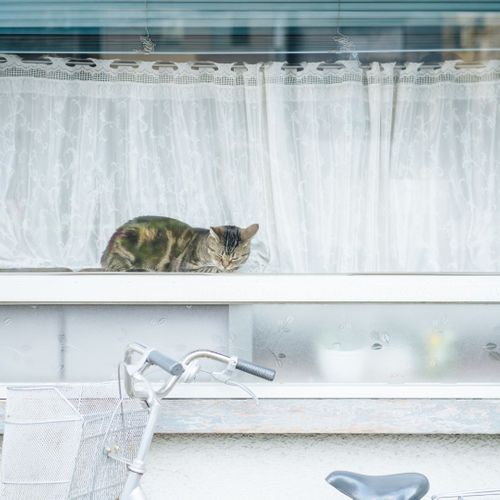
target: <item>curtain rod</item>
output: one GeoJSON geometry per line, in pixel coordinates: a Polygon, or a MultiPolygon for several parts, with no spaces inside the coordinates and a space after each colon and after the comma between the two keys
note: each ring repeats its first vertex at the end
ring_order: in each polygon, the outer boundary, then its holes
{"type": "MultiPolygon", "coordinates": [[[[69,67],[81,66],[96,67],[95,61],[89,58],[83,59],[70,58],[64,63],[69,67]]],[[[110,68],[126,67],[138,68],[141,61],[116,59],[110,61],[110,68]]],[[[198,61],[191,64],[192,69],[218,69],[218,63],[209,61],[198,61]]],[[[476,69],[481,69],[486,67],[484,62],[462,62],[460,61],[455,64],[457,69],[469,68],[476,69]]],[[[51,58],[45,57],[33,59],[25,58],[21,58],[21,62],[28,64],[34,64],[49,65],[53,64],[51,58]]],[[[152,65],[152,69],[169,68],[176,70],[178,67],[175,62],[155,61],[152,65]]],[[[323,62],[319,64],[318,69],[341,69],[345,67],[342,63],[338,62],[323,62]]],[[[284,62],[281,69],[290,69],[303,70],[304,66],[300,63],[290,63],[284,62]]],[[[426,69],[440,69],[442,65],[445,61],[433,63],[423,63],[419,68],[426,69]]],[[[231,69],[235,70],[237,69],[246,70],[246,64],[242,62],[235,62],[231,69]]],[[[397,63],[394,67],[399,70],[403,70],[407,67],[407,63],[397,63]]],[[[371,69],[372,63],[358,65],[362,69],[371,69]]],[[[0,56],[0,64],[4,63],[8,60],[0,56]]],[[[270,63],[263,62],[263,66],[270,63]]]]}

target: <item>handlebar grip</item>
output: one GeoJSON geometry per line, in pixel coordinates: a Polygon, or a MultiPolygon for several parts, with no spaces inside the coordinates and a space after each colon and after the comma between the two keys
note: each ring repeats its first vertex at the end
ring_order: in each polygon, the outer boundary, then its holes
{"type": "Polygon", "coordinates": [[[235,368],[239,370],[247,373],[261,378],[269,381],[273,381],[276,375],[276,371],[253,363],[245,360],[238,359],[235,368]]]}
{"type": "Polygon", "coordinates": [[[184,368],[182,364],[166,356],[161,352],[156,350],[152,350],[149,354],[147,360],[148,362],[161,368],[170,374],[174,376],[180,376],[184,372],[184,368]]]}

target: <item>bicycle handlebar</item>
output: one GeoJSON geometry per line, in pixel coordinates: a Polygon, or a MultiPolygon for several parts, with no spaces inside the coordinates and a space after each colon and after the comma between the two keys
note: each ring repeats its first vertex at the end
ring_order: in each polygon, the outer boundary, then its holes
{"type": "Polygon", "coordinates": [[[184,367],[196,359],[203,358],[211,359],[222,362],[229,363],[233,360],[237,360],[234,368],[269,381],[273,381],[276,374],[275,370],[264,367],[248,361],[230,357],[223,354],[208,350],[199,350],[191,353],[186,356],[183,361],[184,367]]]}
{"type": "Polygon", "coordinates": [[[276,371],[256,364],[242,359],[238,359],[235,368],[241,371],[261,378],[269,381],[273,381],[276,375],[276,371]]]}
{"type": "Polygon", "coordinates": [[[174,376],[179,376],[183,374],[185,370],[182,364],[168,357],[159,351],[157,350],[152,350],[147,357],[147,361],[151,364],[155,365],[161,368],[170,374],[174,376]]]}
{"type": "Polygon", "coordinates": [[[140,389],[136,392],[135,384],[138,380],[142,380],[149,389],[149,398],[154,393],[159,398],[166,396],[181,379],[181,375],[185,372],[188,366],[197,359],[203,358],[210,359],[231,365],[236,369],[261,378],[270,381],[274,380],[276,374],[275,370],[264,367],[251,362],[222,354],[208,350],[197,350],[186,355],[181,362],[176,361],[170,358],[159,351],[137,343],[133,343],[128,346],[125,356],[124,364],[126,376],[125,383],[127,392],[130,396],[139,394],[140,389]],[[152,365],[156,365],[171,375],[170,379],[165,381],[160,389],[153,389],[143,374],[147,367],[152,365]],[[135,363],[132,362],[132,356],[135,352],[143,357],[135,363]]]}

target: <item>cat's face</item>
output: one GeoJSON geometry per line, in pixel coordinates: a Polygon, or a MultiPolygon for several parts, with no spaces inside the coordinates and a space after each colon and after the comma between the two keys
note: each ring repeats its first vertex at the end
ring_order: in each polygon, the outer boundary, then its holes
{"type": "Polygon", "coordinates": [[[250,244],[251,238],[255,235],[259,228],[258,224],[253,224],[246,228],[239,228],[235,226],[221,226],[211,227],[207,241],[208,247],[208,253],[213,265],[217,267],[220,271],[229,272],[237,269],[248,260],[250,252],[250,244]]]}

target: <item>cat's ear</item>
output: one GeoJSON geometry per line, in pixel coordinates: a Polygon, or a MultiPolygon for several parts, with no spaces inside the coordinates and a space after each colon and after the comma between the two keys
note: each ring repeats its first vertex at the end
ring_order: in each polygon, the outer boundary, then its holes
{"type": "Polygon", "coordinates": [[[211,226],[209,232],[210,230],[210,235],[211,235],[217,239],[222,239],[224,235],[224,227],[222,226],[211,226]]]}
{"type": "Polygon", "coordinates": [[[240,231],[240,236],[242,241],[247,241],[251,239],[257,232],[259,228],[259,224],[253,224],[245,228],[240,231]]]}

